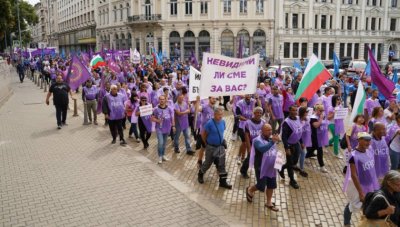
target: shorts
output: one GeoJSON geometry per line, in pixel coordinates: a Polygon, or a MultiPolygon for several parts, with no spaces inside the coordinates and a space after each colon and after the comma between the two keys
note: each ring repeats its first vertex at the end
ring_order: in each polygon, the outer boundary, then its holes
{"type": "Polygon", "coordinates": [[[256,187],[259,191],[264,192],[265,190],[265,188],[270,189],[276,189],[277,187],[277,182],[276,177],[270,178],[272,177],[262,177],[264,178],[260,179],[260,172],[258,171],[256,171],[256,187]]]}
{"type": "Polygon", "coordinates": [[[244,141],[245,143],[245,133],[244,129],[240,128],[238,130],[238,135],[243,143],[244,141]]]}

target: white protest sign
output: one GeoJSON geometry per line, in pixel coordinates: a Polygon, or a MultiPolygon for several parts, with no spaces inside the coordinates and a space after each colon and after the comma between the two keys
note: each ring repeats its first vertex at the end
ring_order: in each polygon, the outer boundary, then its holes
{"type": "Polygon", "coordinates": [[[203,53],[201,82],[200,83],[200,96],[225,96],[236,95],[253,94],[256,92],[259,61],[259,54],[254,55],[247,58],[240,59],[232,58],[216,54],[207,53],[203,53]]]}
{"type": "Polygon", "coordinates": [[[286,162],[286,158],[285,154],[282,153],[284,152],[277,151],[276,153],[276,157],[274,167],[274,169],[278,169],[276,170],[281,171],[282,167],[286,162]]]}
{"type": "Polygon", "coordinates": [[[132,49],[130,49],[130,59],[133,64],[139,64],[141,59],[140,53],[136,50],[136,47],[132,52],[132,49]]]}
{"type": "Polygon", "coordinates": [[[335,111],[334,119],[345,119],[347,117],[348,113],[348,108],[340,108],[335,111]]]}
{"type": "Polygon", "coordinates": [[[142,117],[150,115],[153,113],[153,109],[151,104],[147,104],[149,105],[139,106],[140,116],[142,117]]]}
{"type": "MultiPolygon", "coordinates": [[[[196,97],[199,96],[200,83],[201,79],[201,72],[200,72],[194,68],[195,67],[190,66],[189,85],[189,101],[196,101],[196,97]]],[[[201,97],[201,100],[208,98],[206,97],[201,97]]]]}

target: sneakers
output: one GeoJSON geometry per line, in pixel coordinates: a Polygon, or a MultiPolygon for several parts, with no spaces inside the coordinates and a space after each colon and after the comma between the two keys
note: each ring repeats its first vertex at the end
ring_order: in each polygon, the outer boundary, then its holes
{"type": "Polygon", "coordinates": [[[339,159],[343,159],[343,156],[339,154],[338,155],[334,155],[335,157],[339,159]]]}
{"type": "Polygon", "coordinates": [[[180,152],[179,148],[175,148],[174,151],[176,153],[180,153],[180,152]]]}
{"type": "Polygon", "coordinates": [[[323,173],[328,173],[328,170],[324,167],[319,167],[319,170],[323,173]]]}
{"type": "Polygon", "coordinates": [[[162,156],[162,161],[169,161],[169,159],[164,156],[162,156]]]}
{"type": "Polygon", "coordinates": [[[290,186],[294,188],[295,189],[299,189],[300,188],[296,181],[292,180],[294,181],[290,181],[290,186]]]}
{"type": "Polygon", "coordinates": [[[308,173],[303,170],[300,170],[299,173],[302,177],[308,177],[308,173]]]}
{"type": "Polygon", "coordinates": [[[59,126],[58,124],[57,129],[61,129],[62,128],[60,124],[59,126]]]}
{"type": "Polygon", "coordinates": [[[237,160],[237,164],[239,165],[243,164],[241,162],[241,157],[239,156],[235,159],[237,160]]]}
{"type": "Polygon", "coordinates": [[[121,140],[120,143],[120,145],[126,145],[127,144],[125,140],[121,140]]]}
{"type": "Polygon", "coordinates": [[[115,144],[116,143],[116,139],[113,139],[111,143],[111,144],[115,144]]]}
{"type": "Polygon", "coordinates": [[[136,138],[136,142],[139,143],[140,143],[140,139],[138,138],[136,138]]]}
{"type": "Polygon", "coordinates": [[[231,139],[232,141],[236,141],[237,139],[237,133],[232,133],[231,139]]]}
{"type": "Polygon", "coordinates": [[[185,153],[188,155],[194,155],[196,153],[194,151],[190,150],[189,150],[185,153]]]}
{"type": "Polygon", "coordinates": [[[204,182],[204,175],[200,170],[198,173],[198,182],[201,184],[205,183],[204,182]]]}
{"type": "Polygon", "coordinates": [[[161,156],[160,158],[159,156],[159,159],[158,164],[162,164],[162,160],[163,161],[161,156]]]}

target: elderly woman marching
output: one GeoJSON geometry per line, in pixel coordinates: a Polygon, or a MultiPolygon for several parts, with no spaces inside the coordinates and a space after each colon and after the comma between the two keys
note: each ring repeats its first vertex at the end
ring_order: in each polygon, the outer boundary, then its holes
{"type": "Polygon", "coordinates": [[[262,134],[255,138],[252,145],[250,160],[250,166],[254,166],[256,177],[256,184],[252,186],[246,188],[246,197],[248,202],[252,202],[255,191],[267,192],[266,193],[267,200],[264,206],[275,212],[279,211],[272,202],[272,197],[274,189],[276,189],[277,185],[276,178],[276,171],[274,168],[274,164],[276,159],[277,151],[276,144],[280,139],[278,134],[272,135],[272,129],[271,125],[265,123],[262,128],[262,134]],[[267,188],[265,191],[265,187],[267,188]]]}

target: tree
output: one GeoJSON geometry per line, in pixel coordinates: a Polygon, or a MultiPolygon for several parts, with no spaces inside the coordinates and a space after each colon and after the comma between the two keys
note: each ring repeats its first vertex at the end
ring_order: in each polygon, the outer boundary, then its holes
{"type": "MultiPolygon", "coordinates": [[[[4,34],[8,33],[7,34],[7,43],[11,44],[10,35],[13,31],[18,38],[18,25],[17,4],[17,0],[0,0],[1,13],[0,14],[0,38],[3,42],[0,42],[0,49],[4,49],[4,34]]],[[[24,45],[31,41],[31,36],[29,31],[27,31],[28,26],[33,26],[38,23],[38,16],[36,15],[34,7],[26,1],[20,0],[18,4],[20,12],[20,20],[21,38],[24,45]]]]}

